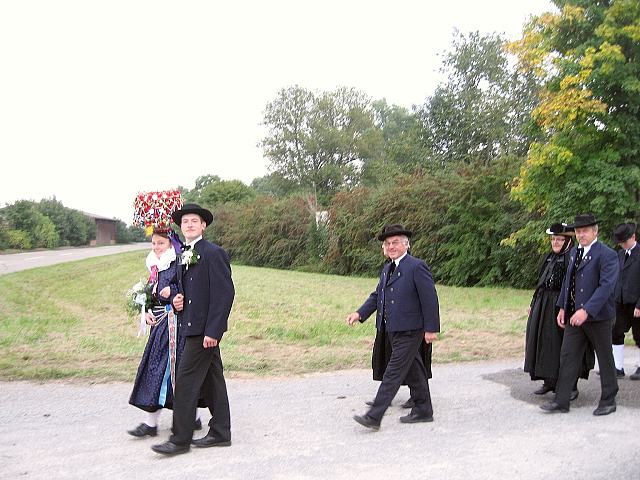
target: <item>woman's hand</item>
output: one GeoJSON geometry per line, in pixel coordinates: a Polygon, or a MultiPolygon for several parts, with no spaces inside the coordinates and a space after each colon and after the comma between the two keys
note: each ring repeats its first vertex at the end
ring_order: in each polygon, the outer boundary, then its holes
{"type": "Polygon", "coordinates": [[[157,323],[154,317],[151,313],[147,312],[145,314],[145,320],[147,324],[153,326],[157,323]]]}
{"type": "Polygon", "coordinates": [[[169,286],[165,286],[159,293],[159,296],[166,299],[167,298],[170,296],[171,290],[169,286]]]}

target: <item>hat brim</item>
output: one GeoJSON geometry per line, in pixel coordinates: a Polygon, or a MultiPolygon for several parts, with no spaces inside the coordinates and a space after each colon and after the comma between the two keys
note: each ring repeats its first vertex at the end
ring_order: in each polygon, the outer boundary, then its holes
{"type": "Polygon", "coordinates": [[[578,223],[571,225],[569,225],[569,227],[574,229],[577,228],[581,228],[590,226],[594,226],[598,224],[597,222],[591,222],[587,223],[578,223]]]}
{"type": "Polygon", "coordinates": [[[206,224],[208,226],[213,223],[213,214],[209,210],[202,208],[188,208],[174,211],[171,216],[175,224],[180,225],[182,217],[187,214],[196,214],[200,216],[206,224]]]}
{"type": "Polygon", "coordinates": [[[412,232],[407,230],[398,230],[390,232],[385,232],[381,234],[377,237],[379,241],[384,241],[386,238],[394,236],[406,236],[410,238],[412,236],[412,232]]]}

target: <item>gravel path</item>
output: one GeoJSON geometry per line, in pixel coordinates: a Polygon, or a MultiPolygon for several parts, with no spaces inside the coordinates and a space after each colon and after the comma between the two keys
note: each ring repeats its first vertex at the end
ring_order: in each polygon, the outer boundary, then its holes
{"type": "MultiPolygon", "coordinates": [[[[640,382],[621,379],[617,413],[602,418],[591,415],[599,397],[599,378],[595,375],[588,381],[579,381],[580,396],[568,414],[546,414],[537,407],[545,400],[530,393],[539,385],[529,381],[518,360],[498,362],[436,365],[431,386],[435,414],[433,423],[405,425],[397,421],[405,412],[398,406],[409,396],[404,386],[385,417],[380,432],[369,431],[351,420],[353,414],[365,412],[364,401],[373,397],[378,383],[372,381],[368,370],[354,370],[285,378],[232,379],[227,381],[232,411],[233,446],[229,448],[193,449],[187,454],[168,458],[153,453],[149,447],[168,438],[171,419],[167,412],[163,413],[158,438],[140,440],[125,434],[143,418],[141,412],[127,404],[131,385],[120,383],[98,384],[62,383],[0,382],[0,478],[5,479],[201,479],[374,479],[419,478],[456,480],[481,479],[640,479],[637,453],[640,449],[640,382]]],[[[628,350],[627,358],[636,357],[637,351],[628,350]]]]}

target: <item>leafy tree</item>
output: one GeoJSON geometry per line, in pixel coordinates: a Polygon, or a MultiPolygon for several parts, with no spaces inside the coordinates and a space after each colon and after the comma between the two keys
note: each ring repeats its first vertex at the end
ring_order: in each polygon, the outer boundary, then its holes
{"type": "Polygon", "coordinates": [[[525,27],[522,39],[512,45],[519,58],[521,68],[536,75],[544,85],[540,104],[532,114],[545,133],[545,140],[533,143],[513,190],[514,197],[545,219],[570,219],[575,213],[592,212],[600,219],[605,232],[622,219],[639,219],[640,157],[640,3],[636,0],[597,1],[593,0],[553,0],[559,11],[538,16],[525,27]]]}
{"type": "Polygon", "coordinates": [[[370,136],[375,134],[371,101],[366,95],[353,89],[341,88],[331,92],[315,93],[297,86],[280,91],[276,99],[268,104],[265,110],[263,123],[268,127],[268,134],[260,143],[265,155],[269,159],[272,172],[276,172],[284,178],[294,182],[307,192],[312,193],[320,203],[326,204],[340,188],[358,183],[361,163],[373,154],[370,150],[370,136]]]}
{"type": "Polygon", "coordinates": [[[291,194],[300,193],[300,187],[293,181],[285,178],[277,172],[273,172],[264,176],[255,178],[251,183],[251,188],[259,195],[277,197],[283,197],[291,194]]]}
{"type": "Polygon", "coordinates": [[[213,175],[208,174],[197,177],[194,188],[190,190],[183,187],[178,187],[178,189],[181,193],[184,203],[199,203],[201,200],[201,196],[204,190],[210,185],[221,181],[220,177],[213,175]]]}
{"type": "Polygon", "coordinates": [[[212,207],[219,204],[232,202],[235,203],[244,201],[255,196],[254,190],[239,180],[219,180],[210,183],[202,189],[199,199],[202,204],[212,207]]]}
{"type": "Polygon", "coordinates": [[[437,87],[436,91],[417,112],[424,125],[424,144],[431,153],[425,166],[432,169],[458,162],[486,165],[501,155],[524,156],[537,131],[530,119],[530,113],[536,104],[539,87],[533,75],[521,72],[510,66],[504,40],[496,34],[482,35],[477,32],[464,35],[457,32],[454,38],[452,50],[445,54],[441,70],[446,76],[446,81],[437,87]]]}

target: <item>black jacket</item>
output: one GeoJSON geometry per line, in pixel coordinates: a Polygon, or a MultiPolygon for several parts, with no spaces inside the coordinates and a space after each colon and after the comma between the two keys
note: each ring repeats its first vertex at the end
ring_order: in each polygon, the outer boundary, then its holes
{"type": "Polygon", "coordinates": [[[194,248],[199,258],[196,265],[182,266],[182,288],[185,296],[183,311],[178,313],[180,334],[184,336],[207,336],[220,340],[227,329],[229,316],[235,293],[234,287],[231,276],[231,269],[228,254],[220,247],[201,238],[196,244],[194,248]]]}
{"type": "Polygon", "coordinates": [[[635,304],[636,308],[640,308],[640,243],[631,250],[630,259],[625,263],[624,250],[618,251],[618,256],[620,271],[615,291],[615,299],[617,303],[626,304],[635,304]]]}

